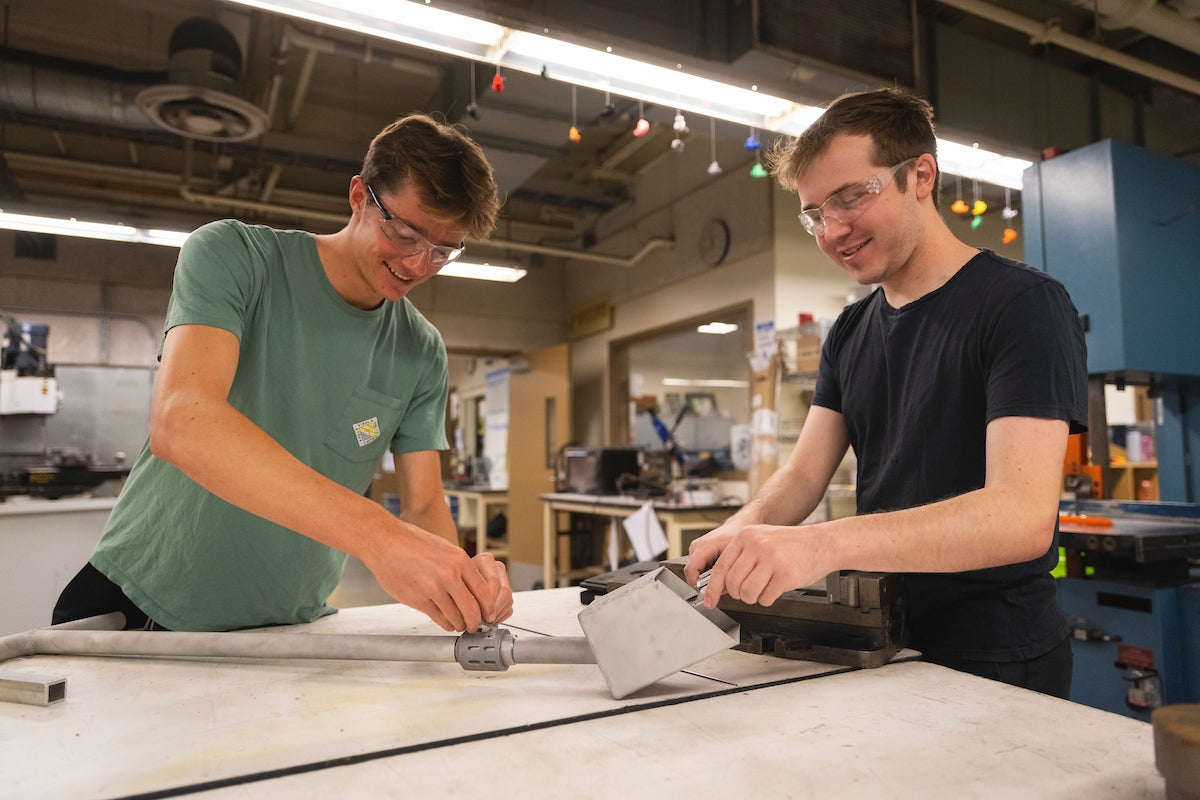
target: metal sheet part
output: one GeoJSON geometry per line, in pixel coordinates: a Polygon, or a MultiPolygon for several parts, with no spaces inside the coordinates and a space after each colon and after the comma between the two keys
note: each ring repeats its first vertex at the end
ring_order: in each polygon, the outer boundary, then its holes
{"type": "Polygon", "coordinates": [[[736,645],[740,635],[738,624],[721,611],[694,607],[691,603],[698,593],[684,581],[661,567],[640,578],[597,599],[580,612],[579,620],[613,698],[621,699],[703,659],[736,645]]]}
{"type": "Polygon", "coordinates": [[[45,706],[60,702],[66,698],[66,678],[29,673],[0,672],[0,702],[13,702],[31,705],[45,706]]]}
{"type": "MultiPolygon", "coordinates": [[[[832,574],[810,586],[786,592],[771,606],[750,605],[723,595],[717,608],[740,625],[740,642],[737,649],[753,653],[863,668],[877,668],[890,661],[907,643],[907,632],[902,575],[897,574],[845,571],[832,574]]],[[[596,600],[657,568],[652,562],[643,562],[584,581],[582,599],[585,604],[596,600]]],[[[663,562],[664,567],[681,580],[685,558],[663,562]]]]}

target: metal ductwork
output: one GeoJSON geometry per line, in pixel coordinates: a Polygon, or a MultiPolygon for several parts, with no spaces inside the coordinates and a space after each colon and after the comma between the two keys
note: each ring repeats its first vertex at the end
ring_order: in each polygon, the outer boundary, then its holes
{"type": "Polygon", "coordinates": [[[10,50],[0,53],[0,106],[24,115],[49,119],[73,120],[107,128],[137,131],[165,130],[185,138],[234,143],[262,135],[267,130],[268,114],[241,96],[242,55],[240,47],[230,32],[214,20],[195,18],[183,22],[170,37],[168,72],[162,73],[132,72],[101,68],[96,65],[10,50]]]}
{"type": "Polygon", "coordinates": [[[168,83],[147,88],[137,95],[137,105],[149,119],[161,127],[186,138],[219,142],[236,142],[258,137],[267,130],[269,120],[265,111],[243,98],[240,89],[242,58],[240,45],[230,32],[217,21],[205,18],[191,18],[180,24],[173,33],[169,45],[168,83]]]}
{"type": "Polygon", "coordinates": [[[154,124],[138,111],[135,99],[139,92],[149,85],[166,78],[164,74],[128,72],[98,68],[94,65],[11,50],[0,51],[0,106],[23,116],[57,119],[79,120],[101,127],[129,130],[156,130],[154,124]]]}
{"type": "Polygon", "coordinates": [[[1102,27],[1108,29],[1132,28],[1191,52],[1200,54],[1200,22],[1154,0],[1071,0],[1073,4],[1094,13],[1102,27]]]}
{"type": "MultiPolygon", "coordinates": [[[[939,2],[993,22],[1028,34],[1032,42],[1054,44],[1151,79],[1195,95],[1200,95],[1200,80],[1141,60],[1083,38],[1066,33],[1055,25],[1037,21],[1009,11],[984,0],[939,0],[939,2]]],[[[1185,18],[1179,16],[1180,21],[1187,22],[1185,18]]]]}

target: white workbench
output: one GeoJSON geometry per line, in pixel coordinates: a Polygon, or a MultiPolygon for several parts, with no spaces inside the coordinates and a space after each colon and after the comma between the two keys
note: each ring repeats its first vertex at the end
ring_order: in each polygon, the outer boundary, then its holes
{"type": "MultiPolygon", "coordinates": [[[[1154,768],[1152,729],[1145,723],[914,661],[863,671],[726,651],[622,701],[613,701],[596,666],[517,664],[503,673],[465,672],[457,664],[360,662],[217,662],[41,656],[7,662],[5,670],[67,675],[67,700],[48,708],[0,703],[0,795],[23,798],[104,798],[153,793],[155,797],[251,798],[512,797],[820,797],[1089,798],[1162,798],[1163,785],[1154,768]]],[[[350,609],[300,629],[303,633],[439,633],[438,629],[402,605],[350,609]]],[[[512,624],[554,635],[577,635],[578,589],[518,593],[512,624]]]]}

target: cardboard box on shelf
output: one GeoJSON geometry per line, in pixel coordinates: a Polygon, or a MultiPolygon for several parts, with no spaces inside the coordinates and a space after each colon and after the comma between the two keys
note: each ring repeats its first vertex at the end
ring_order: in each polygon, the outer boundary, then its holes
{"type": "Polygon", "coordinates": [[[785,374],[794,374],[815,372],[819,369],[821,345],[821,339],[819,333],[807,333],[791,338],[781,339],[779,343],[781,360],[785,374]]]}

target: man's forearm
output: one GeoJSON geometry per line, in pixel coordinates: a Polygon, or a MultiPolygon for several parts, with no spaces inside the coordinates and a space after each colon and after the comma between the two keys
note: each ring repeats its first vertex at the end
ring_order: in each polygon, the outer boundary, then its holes
{"type": "Polygon", "coordinates": [[[798,470],[789,462],[768,480],[735,517],[737,521],[746,524],[795,525],[807,518],[816,508],[823,498],[828,482],[798,470]]]}
{"type": "Polygon", "coordinates": [[[1058,504],[1029,498],[995,489],[984,488],[919,507],[837,519],[814,527],[830,549],[834,569],[852,569],[889,572],[959,572],[1027,561],[1042,555],[1051,542],[1058,504]]]}
{"type": "Polygon", "coordinates": [[[340,550],[360,557],[367,533],[385,525],[391,516],[385,509],[302,463],[248,418],[228,404],[197,404],[163,425],[167,417],[155,416],[160,429],[152,432],[151,441],[154,454],[172,464],[213,494],[240,508],[340,550]]]}

